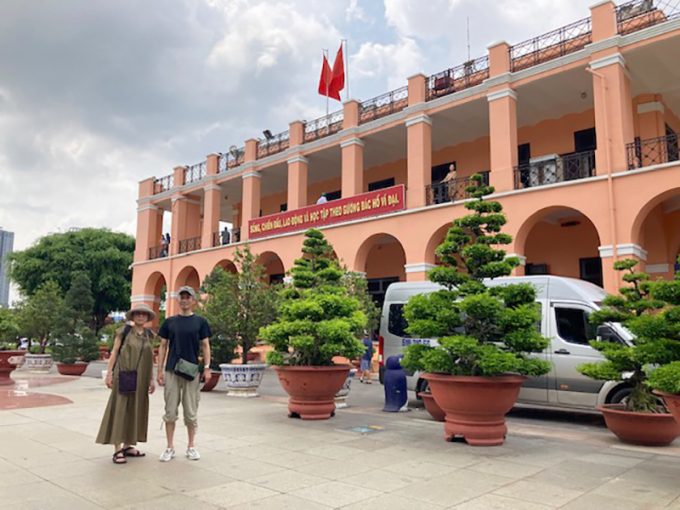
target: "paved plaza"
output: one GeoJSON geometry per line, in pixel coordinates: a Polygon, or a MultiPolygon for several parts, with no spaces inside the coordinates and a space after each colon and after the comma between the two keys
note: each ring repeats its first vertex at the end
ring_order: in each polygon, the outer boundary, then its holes
{"type": "Polygon", "coordinates": [[[308,422],[287,418],[284,396],[272,371],[266,373],[261,398],[236,400],[219,391],[201,394],[198,446],[203,459],[191,462],[183,456],[186,440],[183,425],[178,425],[177,458],[165,465],[157,460],[165,445],[161,425],[162,393],[158,391],[151,399],[149,443],[139,445],[148,457],[129,460],[126,466],[111,463],[111,447],[93,444],[109,391],[96,377],[68,378],[51,374],[47,378],[21,372],[12,374],[18,384],[13,391],[0,391],[0,509],[87,509],[110,508],[171,510],[232,508],[291,509],[482,509],[631,509],[680,508],[680,439],[668,448],[645,448],[623,445],[610,436],[598,417],[561,413],[513,412],[508,421],[509,435],[503,447],[473,448],[461,443],[444,443],[442,424],[431,421],[422,407],[401,414],[381,413],[382,386],[353,383],[348,408],[338,410],[330,421],[308,422]]]}

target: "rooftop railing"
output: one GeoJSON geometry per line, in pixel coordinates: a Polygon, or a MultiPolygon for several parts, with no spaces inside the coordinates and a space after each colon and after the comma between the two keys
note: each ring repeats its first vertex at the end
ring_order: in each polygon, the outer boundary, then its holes
{"type": "Polygon", "coordinates": [[[586,18],[539,36],[517,44],[510,47],[511,70],[513,72],[532,67],[541,63],[549,61],[580,50],[592,42],[591,18],[586,18]]]}
{"type": "Polygon", "coordinates": [[[310,142],[330,135],[339,132],[342,128],[344,114],[342,110],[340,110],[314,120],[305,122],[304,131],[304,142],[310,142]]]}
{"type": "Polygon", "coordinates": [[[154,191],[153,189],[154,194],[158,194],[170,190],[173,186],[174,179],[172,174],[155,179],[154,184],[154,191]]]}
{"type": "Polygon", "coordinates": [[[487,55],[473,60],[470,60],[460,65],[432,75],[427,78],[427,101],[478,85],[489,77],[489,59],[487,55]]]}
{"type": "Polygon", "coordinates": [[[408,106],[408,87],[404,86],[373,98],[366,101],[362,102],[359,108],[359,124],[361,124],[393,114],[402,110],[408,106]]]}
{"type": "Polygon", "coordinates": [[[627,152],[628,170],[636,169],[680,160],[680,149],[679,138],[677,134],[672,133],[665,136],[642,140],[638,138],[632,143],[627,144],[627,152]]]}
{"type": "Polygon", "coordinates": [[[184,184],[187,184],[199,181],[206,176],[207,166],[205,161],[199,163],[185,167],[184,174],[184,184]]]}
{"type": "Polygon", "coordinates": [[[239,148],[232,148],[226,153],[220,153],[218,161],[218,173],[223,173],[242,164],[244,161],[245,147],[239,148]]]}
{"type": "Polygon", "coordinates": [[[272,138],[264,140],[260,140],[258,144],[257,156],[258,160],[267,156],[279,153],[287,149],[290,145],[289,136],[289,131],[287,130],[273,136],[272,138]]]}
{"type": "Polygon", "coordinates": [[[624,35],[676,18],[680,17],[680,0],[634,0],[617,5],[616,12],[618,33],[624,35]]]}

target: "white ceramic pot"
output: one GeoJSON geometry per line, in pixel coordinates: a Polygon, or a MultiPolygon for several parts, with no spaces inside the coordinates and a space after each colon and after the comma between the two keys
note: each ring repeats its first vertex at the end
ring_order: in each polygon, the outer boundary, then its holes
{"type": "Polygon", "coordinates": [[[259,396],[257,390],[260,384],[266,368],[266,364],[220,364],[220,368],[228,391],[228,396],[243,397],[255,397],[259,396]]]}
{"type": "Polygon", "coordinates": [[[351,387],[351,382],[354,377],[358,371],[356,368],[352,368],[349,372],[345,381],[342,388],[336,393],[335,398],[335,404],[338,409],[349,407],[346,401],[350,391],[351,387]]]}
{"type": "Polygon", "coordinates": [[[53,363],[52,354],[35,354],[27,353],[25,355],[22,369],[28,371],[36,373],[48,373],[52,367],[53,363]]]}

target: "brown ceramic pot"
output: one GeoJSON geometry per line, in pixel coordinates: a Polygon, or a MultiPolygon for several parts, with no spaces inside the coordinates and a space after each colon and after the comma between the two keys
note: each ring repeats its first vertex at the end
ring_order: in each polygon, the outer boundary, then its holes
{"type": "Polygon", "coordinates": [[[218,383],[221,376],[221,372],[212,370],[211,372],[212,374],[210,380],[206,383],[202,383],[200,391],[203,392],[208,392],[214,389],[214,388],[218,383]]]}
{"type": "Polygon", "coordinates": [[[72,364],[61,363],[57,363],[57,368],[58,372],[62,375],[75,376],[80,376],[84,373],[87,368],[88,364],[81,362],[77,362],[72,364]]]}
{"type": "Polygon", "coordinates": [[[280,382],[283,388],[289,395],[289,416],[309,420],[320,420],[330,418],[334,413],[335,408],[334,397],[344,384],[350,369],[350,365],[341,365],[337,366],[279,366],[275,367],[280,382]]]}
{"type": "Polygon", "coordinates": [[[673,416],[676,421],[680,424],[680,394],[672,394],[660,391],[654,391],[653,393],[662,397],[669,411],[673,416]]]}
{"type": "Polygon", "coordinates": [[[430,390],[436,402],[445,413],[445,440],[452,440],[457,436],[463,437],[468,444],[475,446],[488,446],[501,445],[507,433],[505,416],[515,404],[521,386],[527,377],[516,375],[489,377],[467,376],[456,376],[437,374],[425,374],[424,378],[428,381],[430,390]]]}
{"type": "Polygon", "coordinates": [[[0,350],[0,386],[8,386],[14,384],[14,380],[10,377],[10,373],[20,364],[21,360],[27,351],[11,350],[0,350]]]}
{"type": "Polygon", "coordinates": [[[430,392],[421,392],[417,395],[422,399],[425,408],[434,420],[441,422],[445,422],[445,413],[439,406],[434,399],[430,392]]]}
{"type": "Polygon", "coordinates": [[[625,411],[625,406],[621,404],[606,404],[598,408],[603,414],[608,429],[612,432],[623,442],[646,446],[666,446],[673,442],[680,434],[680,425],[675,420],[672,414],[666,413],[650,413],[625,411]]]}

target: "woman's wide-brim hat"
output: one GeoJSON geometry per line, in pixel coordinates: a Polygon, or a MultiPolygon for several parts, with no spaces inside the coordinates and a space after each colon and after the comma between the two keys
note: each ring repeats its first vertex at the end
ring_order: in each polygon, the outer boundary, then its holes
{"type": "Polygon", "coordinates": [[[126,320],[131,321],[134,313],[142,313],[147,314],[150,322],[156,317],[156,313],[152,309],[146,305],[142,304],[137,304],[132,307],[125,315],[126,320]]]}

